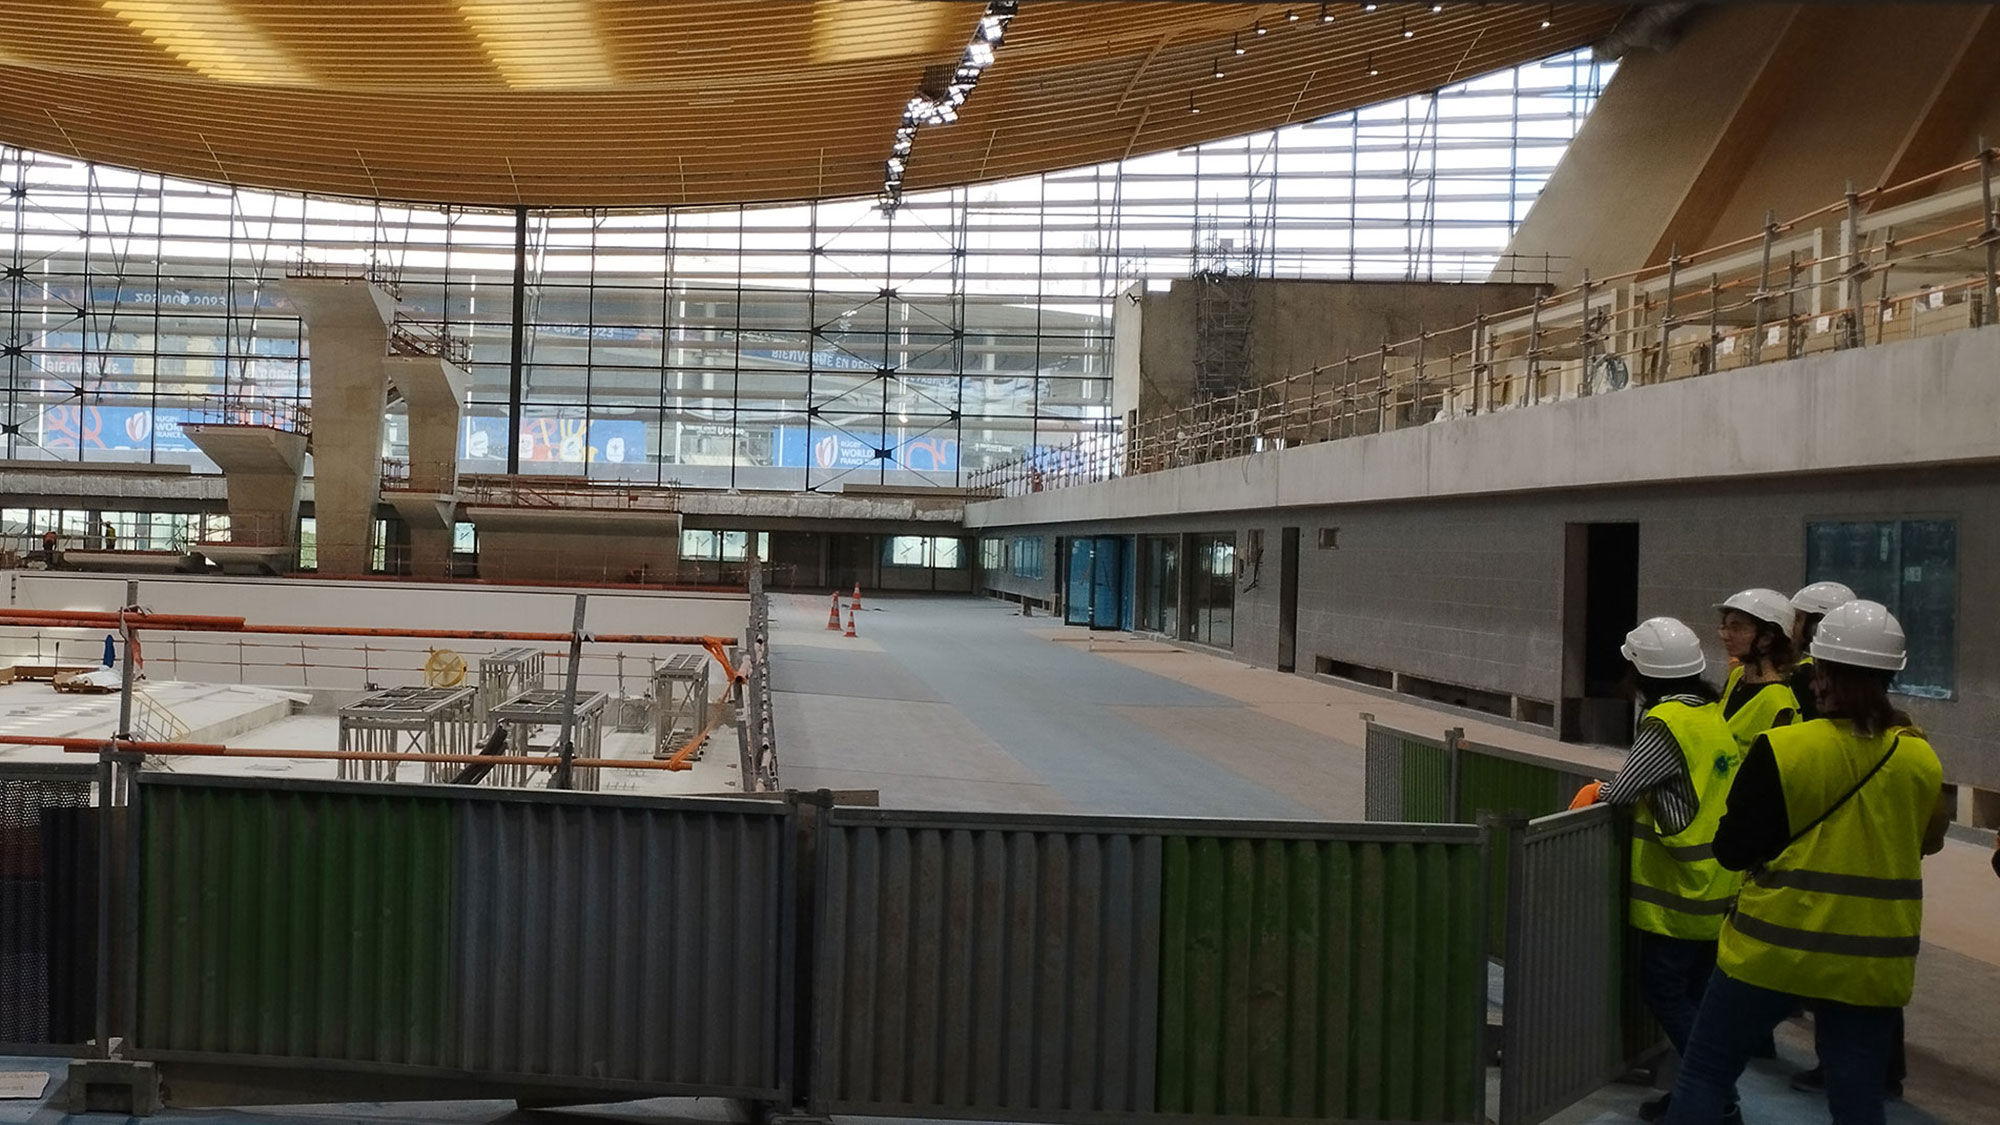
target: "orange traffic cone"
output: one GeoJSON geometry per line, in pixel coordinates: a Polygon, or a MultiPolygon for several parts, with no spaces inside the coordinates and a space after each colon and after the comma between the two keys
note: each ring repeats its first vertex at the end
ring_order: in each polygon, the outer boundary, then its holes
{"type": "Polygon", "coordinates": [[[836,592],[832,597],[827,630],[837,630],[841,628],[839,617],[840,608],[838,595],[836,592]]]}
{"type": "Polygon", "coordinates": [[[844,637],[849,638],[855,638],[858,636],[855,629],[855,618],[853,610],[851,608],[848,615],[844,637]]]}
{"type": "Polygon", "coordinates": [[[851,609],[857,611],[861,609],[861,588],[858,580],[854,586],[851,605],[851,609]]]}

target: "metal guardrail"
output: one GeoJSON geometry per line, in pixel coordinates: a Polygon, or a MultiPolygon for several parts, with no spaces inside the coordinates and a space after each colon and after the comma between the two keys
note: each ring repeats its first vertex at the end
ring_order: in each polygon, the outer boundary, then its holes
{"type": "Polygon", "coordinates": [[[311,436],[311,406],[298,401],[261,397],[207,395],[188,411],[186,425],[224,425],[262,427],[283,432],[311,436]]]}
{"type": "Polygon", "coordinates": [[[385,265],[371,257],[368,263],[337,263],[317,262],[299,253],[287,263],[286,276],[292,278],[350,279],[370,281],[384,289],[393,297],[400,299],[402,295],[401,272],[400,267],[385,265]]]}
{"type": "Polygon", "coordinates": [[[391,354],[440,358],[463,369],[471,366],[472,342],[463,336],[455,335],[447,322],[421,320],[399,316],[388,327],[388,348],[391,354]]]}
{"type": "Polygon", "coordinates": [[[1484,831],[1474,828],[843,810],[829,814],[819,845],[812,1108],[817,1112],[1072,1122],[1148,1116],[1428,1121],[1478,1121],[1484,1112],[1485,967],[1482,943],[1484,831]]]}
{"type": "Polygon", "coordinates": [[[971,488],[1011,496],[1599,394],[1783,360],[2000,323],[2000,212],[1995,205],[1995,149],[1984,149],[1973,158],[1902,184],[1856,192],[1788,221],[1769,213],[1760,234],[1691,252],[1673,251],[1665,263],[1618,275],[1592,279],[1524,307],[1382,343],[1379,349],[1124,425],[1123,432],[1086,436],[1066,450],[1034,450],[1016,461],[969,475],[971,488]]]}
{"type": "Polygon", "coordinates": [[[669,481],[657,486],[635,486],[612,483],[594,483],[582,477],[556,477],[526,474],[460,474],[457,479],[460,500],[463,504],[538,509],[571,509],[679,512],[682,490],[678,481],[669,481]]]}
{"type": "Polygon", "coordinates": [[[762,566],[753,564],[746,571],[750,605],[744,638],[745,679],[736,696],[738,705],[739,773],[744,793],[772,793],[781,791],[778,768],[770,662],[769,627],[769,598],[763,586],[762,566]]]}

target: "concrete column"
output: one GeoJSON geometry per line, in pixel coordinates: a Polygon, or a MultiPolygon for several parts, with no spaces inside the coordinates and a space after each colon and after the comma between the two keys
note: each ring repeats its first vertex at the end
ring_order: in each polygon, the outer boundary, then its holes
{"type": "Polygon", "coordinates": [[[388,495],[410,527],[410,569],[413,576],[447,577],[454,529],[458,433],[469,377],[467,372],[439,356],[391,355],[384,361],[389,381],[401,392],[408,413],[410,474],[406,485],[388,495]]]}
{"type": "Polygon", "coordinates": [[[410,573],[419,577],[442,578],[448,576],[453,534],[457,516],[457,501],[451,496],[397,489],[385,492],[385,499],[394,506],[409,529],[410,573]]]}
{"type": "Polygon", "coordinates": [[[310,349],[313,425],[314,502],[319,570],[327,574],[361,574],[368,569],[373,523],[380,494],[381,452],[387,385],[385,362],[389,326],[394,314],[394,297],[366,278],[286,278],[284,290],[306,325],[310,349]]]}
{"type": "Polygon", "coordinates": [[[258,566],[276,570],[290,566],[295,562],[302,473],[306,454],[306,437],[266,426],[232,424],[190,425],[182,427],[191,441],[223,470],[231,524],[231,552],[258,566]]]}

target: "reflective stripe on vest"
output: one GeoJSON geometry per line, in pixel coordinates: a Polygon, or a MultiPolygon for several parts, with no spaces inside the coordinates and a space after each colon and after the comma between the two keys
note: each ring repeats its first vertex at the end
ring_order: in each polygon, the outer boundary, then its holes
{"type": "Polygon", "coordinates": [[[1649,709],[1645,718],[1663,723],[1679,747],[1698,805],[1693,819],[1680,833],[1662,835],[1647,801],[1641,801],[1635,811],[1630,858],[1631,891],[1628,918],[1635,928],[1672,937],[1701,941],[1717,938],[1741,877],[1724,869],[1714,860],[1713,841],[1741,753],[1716,704],[1690,705],[1668,700],[1649,709]]]}
{"type": "Polygon", "coordinates": [[[1822,719],[1766,733],[1778,770],[1789,825],[1804,826],[1825,814],[1897,744],[1894,755],[1846,801],[1747,882],[1720,939],[1717,964],[1733,978],[1776,991],[1858,1005],[1894,1007],[1909,1003],[1921,939],[1922,899],[1921,852],[1924,833],[1941,788],[1941,770],[1934,752],[1918,731],[1899,729],[1880,736],[1859,736],[1847,721],[1822,719]]]}
{"type": "MultiPolygon", "coordinates": [[[[1747,752],[1759,736],[1772,729],[1783,713],[1788,711],[1797,716],[1798,699],[1788,683],[1776,682],[1763,685],[1732,714],[1726,716],[1725,721],[1742,751],[1747,752]]],[[[1740,664],[1730,670],[1723,692],[1723,701],[1728,701],[1743,678],[1744,671],[1740,664]]]]}

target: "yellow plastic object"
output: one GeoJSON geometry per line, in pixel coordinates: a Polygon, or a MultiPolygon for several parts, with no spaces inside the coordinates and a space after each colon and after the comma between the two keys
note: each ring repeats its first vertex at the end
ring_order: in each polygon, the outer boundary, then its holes
{"type": "Polygon", "coordinates": [[[455,687],[462,683],[466,675],[467,663],[455,650],[439,649],[431,652],[424,666],[423,672],[426,685],[432,687],[455,687]]]}

